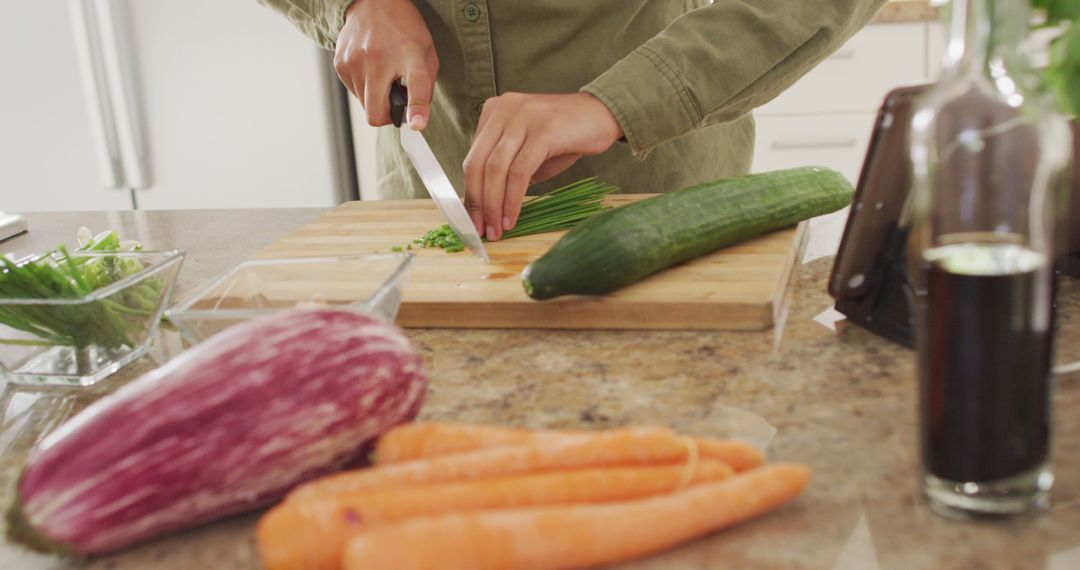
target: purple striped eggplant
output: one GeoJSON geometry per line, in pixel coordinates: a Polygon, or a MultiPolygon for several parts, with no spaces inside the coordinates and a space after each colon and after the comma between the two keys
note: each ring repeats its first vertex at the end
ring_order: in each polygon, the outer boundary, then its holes
{"type": "Polygon", "coordinates": [[[398,328],[368,316],[340,309],[299,309],[248,321],[222,332],[95,403],[46,438],[31,453],[18,482],[16,500],[9,514],[11,533],[32,546],[90,555],[110,552],[159,535],[267,505],[298,484],[347,466],[362,458],[370,442],[388,428],[416,417],[426,388],[419,353],[398,328]]]}

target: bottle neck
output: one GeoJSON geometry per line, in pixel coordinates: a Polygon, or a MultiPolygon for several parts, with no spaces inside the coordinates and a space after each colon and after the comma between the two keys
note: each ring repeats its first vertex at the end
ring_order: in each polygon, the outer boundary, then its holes
{"type": "Polygon", "coordinates": [[[1012,67],[1021,60],[1021,44],[1026,35],[1028,16],[1027,4],[1029,0],[952,0],[948,26],[949,37],[943,65],[947,68],[957,68],[978,73],[996,68],[1012,67]]]}

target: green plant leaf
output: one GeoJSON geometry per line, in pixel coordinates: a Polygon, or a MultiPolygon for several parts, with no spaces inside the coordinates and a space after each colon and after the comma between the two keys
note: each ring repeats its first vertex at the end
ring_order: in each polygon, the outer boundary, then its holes
{"type": "MultiPolygon", "coordinates": [[[[1080,15],[1080,0],[1044,0],[1038,4],[1046,4],[1042,8],[1046,10],[1048,22],[1053,23],[1064,21],[1071,21],[1080,15]]],[[[1033,6],[1037,6],[1037,3],[1033,1],[1033,6]]]]}
{"type": "Polygon", "coordinates": [[[1044,74],[1044,79],[1047,85],[1056,96],[1064,111],[1074,115],[1080,111],[1080,27],[1070,25],[1067,31],[1061,36],[1052,42],[1050,49],[1050,63],[1044,74]]]}

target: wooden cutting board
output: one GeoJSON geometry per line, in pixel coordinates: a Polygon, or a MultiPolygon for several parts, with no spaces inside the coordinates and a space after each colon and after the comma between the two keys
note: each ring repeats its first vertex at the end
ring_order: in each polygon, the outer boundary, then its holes
{"type": "MultiPolygon", "coordinates": [[[[519,276],[526,265],[546,252],[562,234],[550,233],[491,243],[486,246],[492,262],[487,265],[468,252],[448,254],[439,249],[422,249],[415,245],[410,252],[416,255],[397,321],[403,327],[500,328],[758,330],[773,326],[806,223],[725,249],[659,273],[629,287],[601,297],[574,296],[539,302],[526,297],[519,276]]],[[[352,201],[330,211],[259,253],[258,258],[332,256],[344,256],[391,252],[393,246],[405,246],[443,222],[440,214],[430,200],[352,201]]],[[[649,197],[645,195],[611,195],[608,202],[616,206],[649,197]]]]}

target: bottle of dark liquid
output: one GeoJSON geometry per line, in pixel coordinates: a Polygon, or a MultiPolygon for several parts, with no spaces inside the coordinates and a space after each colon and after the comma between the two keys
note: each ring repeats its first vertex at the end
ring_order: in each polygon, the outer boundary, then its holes
{"type": "Polygon", "coordinates": [[[913,187],[906,217],[911,230],[908,251],[913,286],[920,384],[920,424],[925,493],[932,509],[951,516],[998,515],[1025,512],[1045,505],[1052,478],[1049,468],[1049,399],[1052,353],[1052,292],[1055,220],[1064,210],[1064,177],[1071,147],[1069,128],[1046,94],[1040,93],[1020,47],[1027,30],[1027,0],[953,0],[950,11],[949,40],[941,78],[917,104],[912,124],[913,187]]]}

